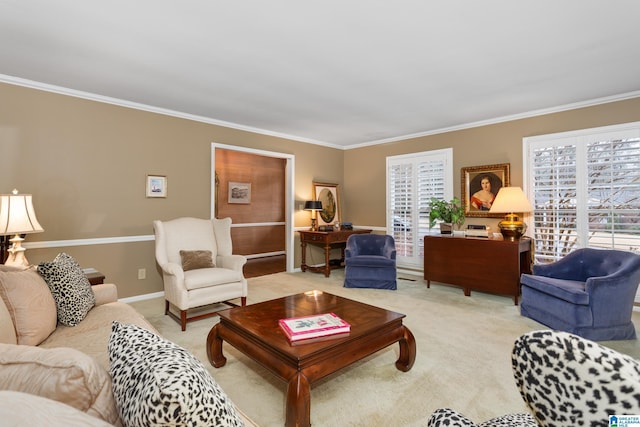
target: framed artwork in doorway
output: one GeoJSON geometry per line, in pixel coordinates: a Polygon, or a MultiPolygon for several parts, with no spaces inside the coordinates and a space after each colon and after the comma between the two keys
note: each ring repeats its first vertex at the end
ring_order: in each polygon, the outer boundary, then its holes
{"type": "Polygon", "coordinates": [[[239,182],[231,182],[230,180],[228,187],[228,203],[243,204],[249,204],[251,201],[251,183],[239,182]]]}

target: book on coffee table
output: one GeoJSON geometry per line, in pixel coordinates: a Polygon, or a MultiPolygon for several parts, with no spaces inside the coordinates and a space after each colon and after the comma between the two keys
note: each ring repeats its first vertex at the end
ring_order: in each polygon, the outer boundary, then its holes
{"type": "Polygon", "coordinates": [[[307,339],[327,336],[348,333],[351,325],[333,313],[326,313],[324,314],[281,319],[277,322],[288,338],[291,342],[307,339]]]}

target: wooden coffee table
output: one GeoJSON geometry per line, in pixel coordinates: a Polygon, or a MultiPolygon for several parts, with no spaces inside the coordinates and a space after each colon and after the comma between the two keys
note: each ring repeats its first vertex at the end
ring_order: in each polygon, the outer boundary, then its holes
{"type": "Polygon", "coordinates": [[[261,303],[219,311],[220,322],[213,327],[207,336],[207,349],[209,361],[216,369],[224,366],[226,362],[222,349],[223,340],[257,362],[288,383],[286,399],[286,426],[310,426],[310,388],[316,381],[398,341],[400,349],[399,357],[395,364],[397,369],[406,372],[413,366],[416,355],[416,344],[412,333],[403,323],[404,315],[320,291],[311,291],[261,303]],[[291,344],[278,325],[278,319],[333,312],[351,324],[350,334],[316,340],[312,342],[291,344]]]}

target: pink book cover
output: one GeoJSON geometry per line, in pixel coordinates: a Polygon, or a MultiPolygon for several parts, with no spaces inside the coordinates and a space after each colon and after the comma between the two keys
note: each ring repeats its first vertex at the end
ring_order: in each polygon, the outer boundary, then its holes
{"type": "Polygon", "coordinates": [[[345,321],[333,313],[326,313],[326,314],[298,317],[294,318],[280,319],[279,324],[289,339],[293,341],[298,340],[348,332],[350,331],[350,324],[345,321]]]}

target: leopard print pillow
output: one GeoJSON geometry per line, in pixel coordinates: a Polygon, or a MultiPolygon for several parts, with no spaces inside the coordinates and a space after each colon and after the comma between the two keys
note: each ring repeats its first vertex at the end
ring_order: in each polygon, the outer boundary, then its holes
{"type": "Polygon", "coordinates": [[[56,304],[57,318],[60,323],[67,326],[75,326],[83,320],[91,309],[95,304],[95,297],[90,284],[80,266],[74,258],[65,253],[61,253],[56,256],[52,262],[43,262],[38,265],[38,271],[45,280],[50,290],[56,304]]]}
{"type": "Polygon", "coordinates": [[[533,412],[539,425],[556,427],[609,425],[608,415],[640,414],[640,362],[628,356],[594,342],[566,332],[544,330],[527,333],[516,340],[512,355],[512,361],[515,380],[523,398],[533,412]]]}
{"type": "Polygon", "coordinates": [[[243,422],[236,411],[232,403],[198,359],[186,350],[139,326],[120,323],[114,320],[108,346],[113,391],[121,418],[126,426],[228,426],[244,426],[243,422]]]}
{"type": "Polygon", "coordinates": [[[475,423],[453,409],[447,408],[440,408],[433,412],[428,421],[427,427],[441,427],[441,426],[456,427],[538,427],[538,425],[533,417],[527,413],[517,413],[504,415],[491,419],[480,424],[475,423]]]}

